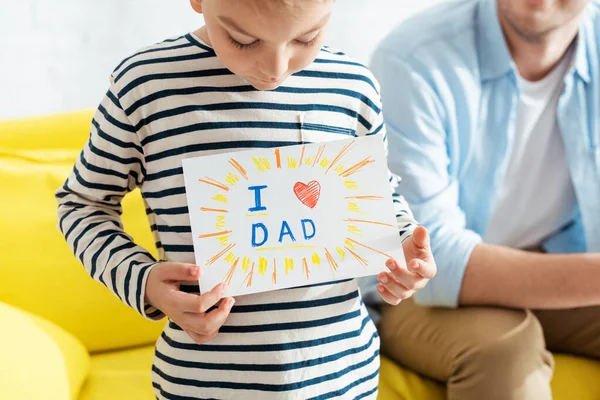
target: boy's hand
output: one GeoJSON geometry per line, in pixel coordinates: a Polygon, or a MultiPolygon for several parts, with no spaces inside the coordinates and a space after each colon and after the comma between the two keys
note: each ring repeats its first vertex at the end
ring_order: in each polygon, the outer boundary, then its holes
{"type": "Polygon", "coordinates": [[[190,281],[197,280],[201,273],[200,267],[196,265],[170,262],[165,262],[157,265],[152,269],[147,280],[146,289],[146,302],[160,310],[179,326],[198,344],[208,342],[216,337],[219,329],[225,322],[235,301],[233,298],[227,298],[220,302],[219,307],[207,313],[206,311],[214,305],[221,299],[226,287],[224,283],[219,284],[209,292],[200,295],[187,293],[180,291],[180,281],[190,281]]]}
{"type": "Polygon", "coordinates": [[[381,272],[378,276],[379,283],[377,289],[381,296],[388,304],[395,305],[399,304],[401,301],[410,297],[417,291],[423,288],[431,278],[435,276],[437,269],[430,247],[429,235],[424,227],[418,226],[411,237],[402,244],[408,270],[404,269],[394,259],[389,259],[385,264],[392,272],[381,272]]]}

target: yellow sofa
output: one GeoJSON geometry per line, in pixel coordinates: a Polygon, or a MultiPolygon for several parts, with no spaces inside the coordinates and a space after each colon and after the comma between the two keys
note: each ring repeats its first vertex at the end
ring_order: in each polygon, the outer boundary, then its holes
{"type": "MultiPolygon", "coordinates": [[[[165,322],[155,323],[144,320],[101,286],[90,279],[84,270],[71,254],[56,227],[54,191],[64,181],[87,138],[92,112],[85,112],[0,122],[0,400],[57,400],[74,399],[89,400],[154,399],[150,376],[153,346],[165,322]]],[[[553,388],[557,400],[600,400],[600,363],[559,354],[553,388]]],[[[380,398],[390,400],[441,399],[445,397],[443,386],[383,359],[381,373],[380,398]]],[[[143,246],[155,251],[139,191],[135,191],[124,200],[124,223],[127,231],[143,246]]]]}

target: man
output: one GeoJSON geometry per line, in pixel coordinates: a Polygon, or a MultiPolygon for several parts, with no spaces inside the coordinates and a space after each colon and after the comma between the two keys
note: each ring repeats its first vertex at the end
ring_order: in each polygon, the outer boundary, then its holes
{"type": "Polygon", "coordinates": [[[416,219],[429,229],[439,274],[411,300],[394,307],[381,306],[382,353],[421,373],[448,384],[448,399],[551,399],[552,350],[600,359],[600,3],[583,0],[469,0],[443,4],[403,24],[382,43],[374,55],[373,70],[380,81],[390,147],[390,169],[403,178],[401,190],[413,208],[416,219]]]}

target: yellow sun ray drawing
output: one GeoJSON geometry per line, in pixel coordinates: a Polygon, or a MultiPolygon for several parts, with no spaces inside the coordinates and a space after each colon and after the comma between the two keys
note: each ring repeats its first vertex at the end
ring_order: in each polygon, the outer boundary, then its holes
{"type": "Polygon", "coordinates": [[[225,179],[228,184],[232,186],[239,182],[239,178],[236,174],[230,173],[229,172],[225,179]]]}
{"type": "Polygon", "coordinates": [[[290,258],[285,258],[284,261],[285,266],[285,270],[286,276],[291,271],[294,269],[294,259],[290,258]]]}
{"type": "Polygon", "coordinates": [[[228,245],[229,243],[230,236],[228,235],[225,235],[221,236],[217,236],[216,238],[220,245],[220,246],[224,247],[228,245]]]}
{"type": "Polygon", "coordinates": [[[313,265],[316,266],[317,266],[318,269],[320,269],[321,259],[318,253],[316,252],[315,251],[312,255],[311,260],[313,265]]]}
{"type": "Polygon", "coordinates": [[[213,197],[210,198],[213,200],[227,204],[228,204],[228,200],[227,196],[220,194],[218,194],[213,197]]]}
{"type": "Polygon", "coordinates": [[[252,159],[253,161],[255,166],[259,172],[265,172],[270,170],[271,169],[270,164],[268,159],[264,157],[253,157],[252,159]]]}
{"type": "Polygon", "coordinates": [[[268,260],[265,258],[260,256],[259,261],[258,271],[260,275],[264,276],[267,270],[268,266],[268,260]]]}

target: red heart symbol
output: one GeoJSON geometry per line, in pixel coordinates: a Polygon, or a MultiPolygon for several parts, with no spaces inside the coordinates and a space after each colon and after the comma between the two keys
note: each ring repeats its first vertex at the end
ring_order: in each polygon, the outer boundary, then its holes
{"type": "Polygon", "coordinates": [[[310,208],[314,208],[316,205],[320,196],[320,192],[321,188],[319,182],[313,180],[306,184],[301,182],[297,182],[294,186],[294,193],[301,203],[305,205],[310,208]]]}

